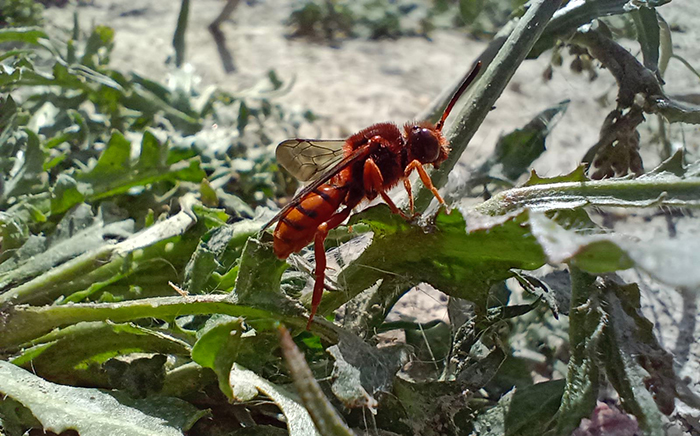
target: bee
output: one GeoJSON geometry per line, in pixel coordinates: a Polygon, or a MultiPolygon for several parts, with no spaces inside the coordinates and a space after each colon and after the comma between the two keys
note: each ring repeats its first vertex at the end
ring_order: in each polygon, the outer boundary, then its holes
{"type": "Polygon", "coordinates": [[[447,158],[450,149],[448,141],[442,134],[444,123],[458,99],[477,75],[482,64],[478,61],[450,100],[437,124],[433,124],[428,121],[406,123],[401,130],[395,123],[378,123],[364,129],[344,140],[300,139],[289,139],[280,143],[276,150],[277,161],[297,179],[308,184],[264,226],[263,230],[277,222],[274,232],[273,250],[278,258],[285,259],[291,254],[298,252],[313,241],[316,264],[314,273],[315,279],[311,308],[307,329],[311,324],[323,295],[326,263],[324,243],[329,231],[343,223],[350,215],[355,207],[364,200],[373,200],[379,195],[393,212],[407,219],[412,218],[414,211],[414,202],[409,177],[413,171],[417,171],[421,180],[441,204],[446,204],[423,166],[429,164],[436,168],[447,158]],[[402,182],[408,194],[411,217],[399,209],[386,192],[402,182]]]}

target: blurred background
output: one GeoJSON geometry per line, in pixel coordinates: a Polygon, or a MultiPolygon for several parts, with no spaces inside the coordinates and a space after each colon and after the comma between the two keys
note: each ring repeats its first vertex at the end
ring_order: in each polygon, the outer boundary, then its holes
{"type": "MultiPolygon", "coordinates": [[[[487,46],[493,36],[523,4],[522,0],[477,1],[421,0],[382,1],[266,0],[231,2],[234,8],[219,27],[223,43],[218,45],[208,27],[223,11],[227,2],[220,0],[191,1],[184,39],[184,62],[198,91],[212,85],[231,93],[242,92],[258,84],[272,71],[289,89],[274,100],[289,110],[308,114],[314,122],[301,124],[295,136],[318,138],[343,138],[371,124],[384,121],[403,123],[419,116],[442,91],[461,78],[487,46]]],[[[553,175],[574,170],[586,150],[598,140],[599,130],[608,111],[615,106],[616,87],[613,76],[596,68],[595,62],[562,48],[553,55],[550,50],[534,60],[524,62],[469,146],[463,158],[465,172],[489,154],[499,137],[529,122],[536,114],[565,100],[572,101],[557,128],[550,133],[547,152],[533,164],[539,175],[553,175]]],[[[133,71],[145,77],[163,80],[175,71],[173,40],[181,5],[178,1],[97,0],[75,4],[48,1],[44,17],[56,32],[72,33],[73,13],[77,11],[83,28],[102,23],[114,28],[114,47],[110,55],[111,67],[123,71],[133,71]]],[[[700,17],[700,4],[680,1],[660,10],[673,32],[673,51],[689,60],[700,58],[695,18],[700,17]]],[[[699,78],[679,61],[671,60],[665,76],[668,94],[697,100],[700,89],[699,78]]],[[[638,54],[639,50],[629,16],[608,17],[621,43],[638,54]]],[[[686,141],[689,151],[698,151],[698,127],[673,125],[666,132],[669,141],[686,141]]],[[[645,141],[660,147],[655,119],[641,129],[645,141]]],[[[654,145],[641,148],[646,167],[651,168],[660,161],[654,145]]],[[[270,140],[277,143],[286,137],[282,134],[270,140]]]]}

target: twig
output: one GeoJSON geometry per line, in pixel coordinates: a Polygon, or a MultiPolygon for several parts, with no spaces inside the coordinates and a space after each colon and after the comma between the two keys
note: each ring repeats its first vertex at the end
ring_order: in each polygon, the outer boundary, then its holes
{"type": "Polygon", "coordinates": [[[664,116],[669,122],[684,122],[694,124],[700,124],[700,110],[684,106],[665,95],[654,73],[645,67],[627,50],[614,41],[595,29],[595,26],[587,26],[581,29],[572,37],[571,42],[586,47],[592,56],[598,60],[614,76],[619,87],[617,100],[619,109],[630,108],[634,103],[635,96],[641,94],[644,99],[643,108],[645,113],[657,113],[664,116]]]}
{"type": "MultiPolygon", "coordinates": [[[[451,144],[452,150],[448,158],[437,171],[433,172],[431,176],[434,184],[439,188],[445,185],[449,173],[457,163],[477,129],[507,85],[517,68],[526,57],[549,21],[563,0],[535,0],[520,20],[493,60],[488,66],[482,77],[475,85],[471,94],[471,102],[460,111],[455,124],[446,132],[451,144]]],[[[425,210],[433,196],[430,192],[422,186],[416,197],[416,209],[425,210]]]]}

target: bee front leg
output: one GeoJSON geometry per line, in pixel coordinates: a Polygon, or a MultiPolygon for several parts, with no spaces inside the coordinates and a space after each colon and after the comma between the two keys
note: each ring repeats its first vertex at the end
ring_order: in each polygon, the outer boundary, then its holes
{"type": "Polygon", "coordinates": [[[331,216],[328,220],[322,223],[317,227],[314,239],[314,252],[316,264],[314,273],[315,279],[314,287],[312,297],[311,311],[306,329],[310,331],[310,327],[322,298],[324,289],[325,273],[327,262],[324,243],[329,231],[340,225],[349,216],[352,211],[352,207],[347,207],[340,212],[331,216]]]}
{"type": "Polygon", "coordinates": [[[414,198],[412,194],[412,189],[409,178],[406,176],[403,180],[404,187],[407,193],[409,204],[409,208],[413,219],[414,219],[421,214],[415,212],[414,198]]]}
{"type": "MultiPolygon", "coordinates": [[[[414,169],[418,171],[420,178],[423,183],[433,194],[436,198],[440,204],[445,205],[445,202],[439,193],[436,187],[434,186],[430,177],[425,170],[421,162],[417,160],[414,160],[408,164],[405,171],[405,175],[407,178],[414,169]]],[[[412,202],[412,195],[411,200],[412,202]]]]}

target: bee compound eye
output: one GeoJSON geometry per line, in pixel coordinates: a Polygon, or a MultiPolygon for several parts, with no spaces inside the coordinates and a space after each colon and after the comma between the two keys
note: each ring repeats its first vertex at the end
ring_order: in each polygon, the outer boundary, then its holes
{"type": "Polygon", "coordinates": [[[431,163],[438,159],[440,151],[440,146],[438,140],[430,129],[418,127],[412,129],[413,137],[411,143],[412,152],[416,159],[423,163],[431,163]]]}

